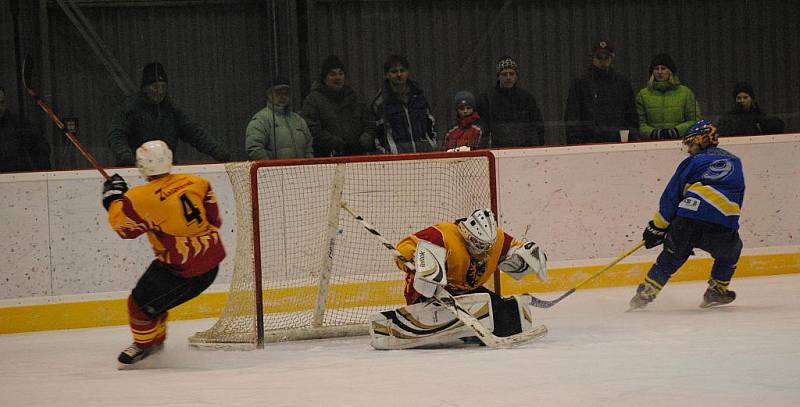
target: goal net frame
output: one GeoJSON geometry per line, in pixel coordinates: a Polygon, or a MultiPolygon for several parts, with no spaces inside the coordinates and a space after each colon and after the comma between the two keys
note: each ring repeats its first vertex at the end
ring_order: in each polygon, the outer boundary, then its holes
{"type": "MultiPolygon", "coordinates": [[[[377,165],[384,167],[424,164],[458,166],[475,164],[481,171],[485,171],[485,181],[472,177],[487,190],[473,193],[478,197],[466,208],[461,208],[448,219],[430,219],[429,224],[417,224],[407,230],[380,230],[382,234],[396,238],[397,233],[406,235],[434,223],[450,221],[465,216],[472,210],[489,205],[497,214],[496,156],[488,149],[468,152],[381,155],[238,162],[226,164],[236,203],[236,228],[237,242],[233,273],[228,298],[219,319],[211,329],[197,333],[188,339],[191,346],[204,348],[241,349],[262,348],[265,342],[362,335],[368,334],[367,321],[326,326],[325,319],[331,281],[331,271],[336,241],[342,232],[341,219],[351,219],[340,206],[348,199],[342,195],[346,182],[358,182],[359,179],[345,181],[345,171],[353,166],[364,165],[377,165]],[[274,329],[267,329],[264,278],[263,272],[265,264],[261,232],[270,233],[260,217],[270,209],[261,207],[272,198],[259,196],[265,192],[258,190],[264,182],[258,177],[265,177],[264,172],[274,170],[301,171],[308,166],[333,167],[333,180],[329,192],[325,219],[315,219],[324,224],[324,241],[328,243],[327,254],[323,256],[315,288],[313,312],[309,326],[274,329]],[[241,318],[246,321],[243,330],[233,333],[225,332],[225,318],[241,318]],[[247,280],[252,281],[252,290],[248,293],[247,280]]],[[[380,248],[382,256],[391,261],[391,254],[383,248],[378,240],[371,236],[372,240],[361,243],[380,248]]],[[[403,273],[395,269],[395,280],[402,282],[403,273]]],[[[423,195],[413,197],[424,202],[430,197],[423,195]]],[[[495,274],[494,286],[499,287],[499,280],[495,274]]],[[[354,211],[362,213],[364,208],[353,207],[354,211]]],[[[374,225],[378,220],[364,217],[374,225]]],[[[302,211],[298,211],[296,216],[303,216],[302,211]]],[[[431,174],[432,180],[439,174],[431,174]]],[[[460,177],[455,173],[456,183],[460,177]]],[[[443,205],[447,202],[436,202],[443,205]]]]}

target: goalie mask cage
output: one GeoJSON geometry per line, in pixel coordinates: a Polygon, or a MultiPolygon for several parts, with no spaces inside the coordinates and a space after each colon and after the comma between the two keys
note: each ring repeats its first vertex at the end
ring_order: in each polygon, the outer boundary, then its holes
{"type": "Polygon", "coordinates": [[[226,167],[236,201],[236,255],[227,301],[218,320],[212,327],[189,338],[190,345],[201,347],[262,347],[265,342],[368,334],[368,315],[404,304],[403,289],[404,274],[395,266],[391,253],[361,225],[341,208],[343,202],[369,222],[390,241],[395,242],[407,235],[430,225],[462,218],[478,208],[489,207],[497,212],[494,156],[488,150],[462,153],[439,153],[227,163],[226,167]]]}

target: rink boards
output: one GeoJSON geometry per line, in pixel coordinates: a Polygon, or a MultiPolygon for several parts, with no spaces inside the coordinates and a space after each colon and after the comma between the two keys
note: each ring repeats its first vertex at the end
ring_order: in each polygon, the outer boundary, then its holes
{"type": "MultiPolygon", "coordinates": [[[[145,239],[122,241],[108,228],[99,199],[101,177],[94,171],[59,172],[0,175],[0,194],[3,198],[1,220],[7,227],[7,239],[0,242],[3,264],[0,274],[0,333],[126,324],[125,297],[153,256],[145,239]]],[[[640,239],[642,227],[656,210],[659,195],[678,163],[685,157],[675,141],[526,149],[497,151],[498,190],[500,223],[511,235],[536,241],[546,250],[551,261],[551,280],[543,284],[531,279],[518,282],[503,278],[503,293],[551,292],[554,297],[580,282],[640,239]]],[[[800,134],[746,138],[723,139],[721,145],[743,158],[747,182],[741,233],[746,248],[735,277],[794,273],[800,271],[800,217],[795,215],[800,211],[800,164],[796,161],[800,148],[800,134]]],[[[173,319],[216,317],[224,303],[233,262],[231,255],[223,262],[214,292],[210,292],[170,312],[173,319]]],[[[176,167],[176,171],[197,173],[210,179],[217,192],[225,224],[222,231],[228,253],[234,253],[233,197],[222,165],[176,167]]],[[[659,252],[642,250],[590,283],[585,288],[637,284],[659,252]]],[[[357,284],[334,286],[346,299],[330,307],[355,307],[367,305],[389,305],[402,302],[400,280],[365,283],[379,286],[387,294],[382,298],[362,298],[356,294],[364,289],[357,284]]],[[[689,262],[674,276],[673,281],[706,279],[711,259],[700,257],[689,262]]],[[[314,287],[297,287],[265,292],[265,297],[278,301],[314,287]]],[[[120,169],[120,173],[133,185],[143,182],[133,169],[120,169]]]]}

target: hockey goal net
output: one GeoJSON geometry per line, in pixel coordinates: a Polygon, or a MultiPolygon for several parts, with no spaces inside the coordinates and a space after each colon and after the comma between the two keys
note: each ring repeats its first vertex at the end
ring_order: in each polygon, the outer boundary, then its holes
{"type": "Polygon", "coordinates": [[[394,242],[406,235],[435,223],[455,220],[480,207],[496,208],[494,156],[489,151],[403,155],[228,163],[226,167],[236,199],[236,244],[234,268],[227,301],[219,319],[212,327],[189,338],[190,345],[206,347],[226,347],[237,344],[261,347],[263,342],[366,334],[369,315],[403,303],[403,274],[395,267],[391,253],[340,206],[343,202],[369,222],[388,240],[394,242]]]}

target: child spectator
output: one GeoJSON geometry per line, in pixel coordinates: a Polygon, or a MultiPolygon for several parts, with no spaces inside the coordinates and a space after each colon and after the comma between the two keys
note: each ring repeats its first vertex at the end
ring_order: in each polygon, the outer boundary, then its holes
{"type": "Polygon", "coordinates": [[[465,91],[460,91],[455,94],[454,101],[457,112],[457,123],[446,135],[444,148],[449,151],[458,148],[468,147],[469,151],[478,147],[482,134],[482,130],[479,123],[480,116],[475,110],[475,99],[472,93],[465,91]]]}

